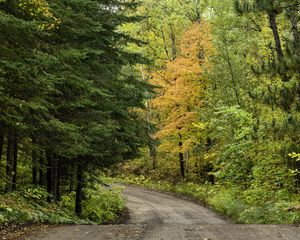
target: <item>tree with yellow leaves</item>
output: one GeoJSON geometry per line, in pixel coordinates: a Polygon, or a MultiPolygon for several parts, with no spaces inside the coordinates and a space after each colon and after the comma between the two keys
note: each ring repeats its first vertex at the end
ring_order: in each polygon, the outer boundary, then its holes
{"type": "Polygon", "coordinates": [[[157,136],[162,142],[161,146],[164,150],[179,154],[180,170],[181,177],[185,178],[185,167],[184,152],[188,152],[196,141],[194,132],[195,130],[195,125],[197,121],[198,111],[204,104],[203,100],[204,92],[207,85],[207,81],[203,75],[204,70],[209,68],[207,59],[213,53],[213,49],[211,43],[210,26],[202,20],[201,23],[194,23],[184,34],[179,46],[179,54],[175,60],[167,64],[164,70],[152,73],[152,83],[156,85],[160,86],[158,97],[153,100],[153,105],[160,113],[160,129],[157,133],[157,136]]]}

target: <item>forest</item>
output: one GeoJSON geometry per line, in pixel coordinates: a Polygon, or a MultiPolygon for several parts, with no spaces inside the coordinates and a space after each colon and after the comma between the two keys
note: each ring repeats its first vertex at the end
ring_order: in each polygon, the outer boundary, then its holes
{"type": "Polygon", "coordinates": [[[172,0],[0,0],[0,212],[0,225],[31,222],[60,223],[100,223],[114,221],[124,206],[124,200],[120,195],[120,189],[108,189],[105,182],[111,179],[191,196],[238,222],[247,223],[300,223],[300,29],[300,0],[172,0]]]}

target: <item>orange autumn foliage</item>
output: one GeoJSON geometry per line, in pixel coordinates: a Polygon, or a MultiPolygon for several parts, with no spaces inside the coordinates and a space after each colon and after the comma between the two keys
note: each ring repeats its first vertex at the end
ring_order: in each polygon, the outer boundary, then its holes
{"type": "Polygon", "coordinates": [[[206,22],[194,23],[185,33],[180,43],[180,55],[173,61],[168,63],[164,69],[160,71],[152,73],[152,83],[159,86],[158,97],[153,100],[153,105],[160,113],[160,130],[156,136],[163,141],[161,147],[166,150],[171,149],[178,152],[178,143],[180,136],[184,143],[183,150],[188,149],[195,140],[192,133],[195,129],[193,123],[197,123],[198,111],[203,105],[203,98],[205,89],[207,85],[207,81],[202,73],[209,68],[207,59],[213,52],[211,41],[210,27],[206,22]]]}

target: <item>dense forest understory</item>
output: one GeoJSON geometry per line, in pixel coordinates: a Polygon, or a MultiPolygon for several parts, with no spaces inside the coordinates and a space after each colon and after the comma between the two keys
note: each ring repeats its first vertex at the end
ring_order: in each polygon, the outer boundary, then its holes
{"type": "Polygon", "coordinates": [[[252,223],[300,223],[300,39],[300,0],[139,0],[0,0],[0,219],[0,225],[34,222],[59,223],[100,223],[113,221],[125,205],[118,190],[106,189],[101,176],[105,173],[124,178],[133,183],[188,195],[202,201],[239,222],[252,223]]]}

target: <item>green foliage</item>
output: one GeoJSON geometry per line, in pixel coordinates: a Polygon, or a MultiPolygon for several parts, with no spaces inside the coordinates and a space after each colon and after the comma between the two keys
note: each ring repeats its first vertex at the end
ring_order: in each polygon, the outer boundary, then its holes
{"type": "Polygon", "coordinates": [[[290,157],[296,159],[296,161],[300,161],[300,154],[298,153],[293,153],[289,154],[290,157]]]}
{"type": "Polygon", "coordinates": [[[101,224],[115,221],[118,217],[118,214],[124,209],[125,205],[124,199],[120,195],[121,190],[116,188],[106,189],[102,187],[99,187],[95,190],[91,190],[87,191],[87,198],[84,203],[84,210],[82,214],[82,217],[90,220],[99,224],[101,224]]]}
{"type": "Polygon", "coordinates": [[[22,0],[10,1],[0,0],[0,158],[6,155],[6,166],[1,166],[1,190],[11,192],[16,186],[21,190],[14,195],[2,195],[0,218],[1,223],[37,221],[55,223],[81,222],[70,213],[75,208],[80,211],[74,200],[77,195],[79,205],[83,201],[84,208],[81,215],[97,223],[113,220],[124,204],[117,191],[101,190],[90,190],[95,176],[102,168],[147,154],[146,145],[150,150],[150,156],[137,159],[123,166],[122,170],[125,175],[132,173],[143,176],[129,181],[147,187],[176,192],[193,197],[202,201],[239,222],[280,223],[294,223],[299,221],[299,213],[285,210],[300,201],[296,194],[300,185],[300,139],[299,62],[300,57],[299,14],[299,0],[223,0],[160,1],[150,0],[133,1],[113,0],[22,0]],[[161,87],[155,102],[148,98],[154,95],[153,87],[148,84],[149,80],[161,87]],[[57,205],[53,203],[46,207],[46,200],[63,200],[57,205]],[[48,192],[37,186],[37,179],[41,185],[47,185],[48,192]],[[179,182],[180,175],[191,183],[179,182]],[[154,133],[153,123],[158,123],[159,129],[154,133]],[[87,194],[76,194],[72,191],[77,184],[77,192],[87,194]],[[153,110],[156,101],[161,107],[153,110]],[[148,175],[158,182],[149,181],[148,175]]]}
{"type": "Polygon", "coordinates": [[[10,195],[1,195],[1,205],[0,209],[1,221],[1,225],[8,225],[12,223],[16,224],[39,223],[61,224],[86,223],[92,222],[91,221],[79,219],[72,212],[53,203],[49,204],[45,203],[45,201],[41,201],[40,197],[43,195],[46,196],[47,194],[46,192],[41,190],[33,191],[28,189],[19,193],[15,193],[10,195]]]}
{"type": "MultiPolygon", "coordinates": [[[[0,1],[0,103],[1,107],[0,122],[1,149],[0,158],[6,153],[6,173],[1,175],[1,180],[4,184],[2,190],[12,192],[17,186],[20,190],[19,195],[37,207],[51,200],[63,200],[61,204],[69,209],[74,206],[73,186],[80,185],[75,191],[80,192],[88,191],[93,174],[104,167],[135,157],[139,154],[139,148],[145,145],[148,138],[147,127],[139,112],[144,106],[145,93],[151,92],[151,88],[146,82],[142,82],[136,65],[146,60],[136,51],[127,50],[127,45],[140,42],[120,29],[122,25],[136,21],[138,18],[128,13],[136,7],[136,3],[117,0],[91,0],[87,1],[81,0],[52,1],[40,0],[0,1]],[[41,186],[46,186],[48,193],[37,185],[38,181],[41,186]],[[76,178],[76,174],[81,176],[81,179],[76,178]],[[26,187],[30,183],[34,184],[30,187],[26,187]]],[[[116,198],[115,209],[103,205],[97,212],[93,212],[96,205],[101,203],[102,197],[91,196],[90,203],[86,205],[88,218],[92,216],[98,222],[113,220],[122,205],[116,195],[102,194],[105,199],[116,198]]],[[[16,212],[25,222],[34,219],[51,222],[63,222],[72,221],[68,214],[61,216],[43,212],[21,216],[16,212]]],[[[77,194],[77,205],[81,205],[84,197],[77,194]]]]}
{"type": "Polygon", "coordinates": [[[122,190],[117,188],[110,189],[106,189],[99,187],[95,190],[88,190],[85,202],[84,203],[84,210],[83,214],[80,218],[74,214],[74,210],[75,202],[74,197],[75,193],[73,192],[67,195],[62,195],[62,200],[58,203],[46,203],[45,200],[48,195],[46,191],[41,188],[37,188],[27,187],[18,192],[11,194],[1,195],[0,198],[1,203],[0,208],[0,225],[7,225],[11,223],[17,224],[32,223],[66,224],[89,224],[93,223],[96,224],[111,223],[115,221],[124,207],[124,201],[120,194],[122,190]]]}
{"type": "Polygon", "coordinates": [[[37,203],[46,201],[46,200],[49,195],[42,187],[32,186],[28,186],[30,187],[24,187],[20,190],[19,194],[26,199],[31,202],[35,202],[37,203]]]}
{"type": "Polygon", "coordinates": [[[221,187],[215,187],[211,189],[213,193],[211,198],[209,199],[208,200],[209,205],[213,207],[216,211],[221,213],[237,222],[240,222],[239,217],[242,212],[248,207],[243,201],[240,197],[241,191],[242,190],[232,187],[227,187],[229,188],[221,187]]]}
{"type": "Polygon", "coordinates": [[[149,42],[144,52],[153,62],[147,69],[146,77],[160,86],[156,99],[150,102],[147,114],[148,120],[159,124],[159,128],[154,136],[160,139],[155,156],[150,148],[149,154],[144,148],[144,156],[119,167],[127,182],[156,189],[184,194],[200,200],[222,214],[229,216],[237,222],[252,223],[299,223],[299,212],[292,207],[299,205],[300,167],[299,156],[300,146],[299,135],[300,131],[299,96],[299,45],[300,41],[299,28],[299,0],[288,1],[263,0],[227,0],[197,1],[196,8],[193,1],[180,1],[181,12],[177,10],[178,5],[170,0],[162,4],[147,0],[141,10],[148,9],[151,5],[151,21],[146,20],[142,23],[138,23],[139,30],[149,42]],[[183,86],[175,83],[175,93],[170,94],[170,100],[162,103],[162,108],[152,109],[172,88],[172,82],[178,83],[178,77],[186,71],[187,67],[181,63],[180,67],[172,69],[170,79],[162,73],[176,62],[176,57],[172,59],[168,58],[172,41],[172,32],[176,37],[173,46],[178,58],[181,53],[177,43],[181,41],[183,45],[190,45],[189,39],[183,38],[190,25],[185,17],[194,16],[194,10],[201,10],[198,21],[209,22],[213,48],[211,55],[199,52],[204,61],[208,63],[208,67],[199,73],[198,80],[190,87],[195,90],[199,81],[204,90],[196,93],[197,102],[189,106],[189,101],[193,95],[192,89],[187,95],[184,88],[190,83],[183,81],[183,86]],[[186,126],[194,129],[185,135],[166,135],[165,127],[171,125],[175,129],[175,133],[182,133],[182,127],[176,120],[172,121],[172,114],[180,118],[197,106],[195,120],[192,124],[186,126]],[[186,20],[173,31],[164,29],[171,18],[176,22],[181,18],[186,20]],[[172,104],[179,108],[183,108],[185,112],[179,114],[174,111],[164,113],[164,107],[169,109],[172,104]],[[189,95],[178,104],[177,97],[189,95]],[[181,147],[191,143],[188,148],[181,147]],[[132,174],[141,176],[134,176],[126,178],[132,174]],[[184,180],[178,177],[184,175],[184,180]],[[162,138],[163,133],[168,137],[162,138]],[[185,11],[185,16],[180,14],[185,11]]]}
{"type": "Polygon", "coordinates": [[[288,211],[289,206],[290,208],[291,202],[289,201],[283,201],[281,202],[271,203],[267,203],[262,205],[254,206],[250,206],[246,209],[240,214],[239,219],[240,222],[249,223],[253,223],[266,224],[270,223],[277,224],[283,224],[281,223],[290,224],[299,223],[300,219],[300,215],[298,212],[288,211]]]}
{"type": "Polygon", "coordinates": [[[61,197],[61,201],[59,203],[60,207],[65,208],[70,210],[75,209],[75,203],[74,198],[75,200],[76,193],[77,192],[73,191],[68,194],[66,194],[61,197]]]}

